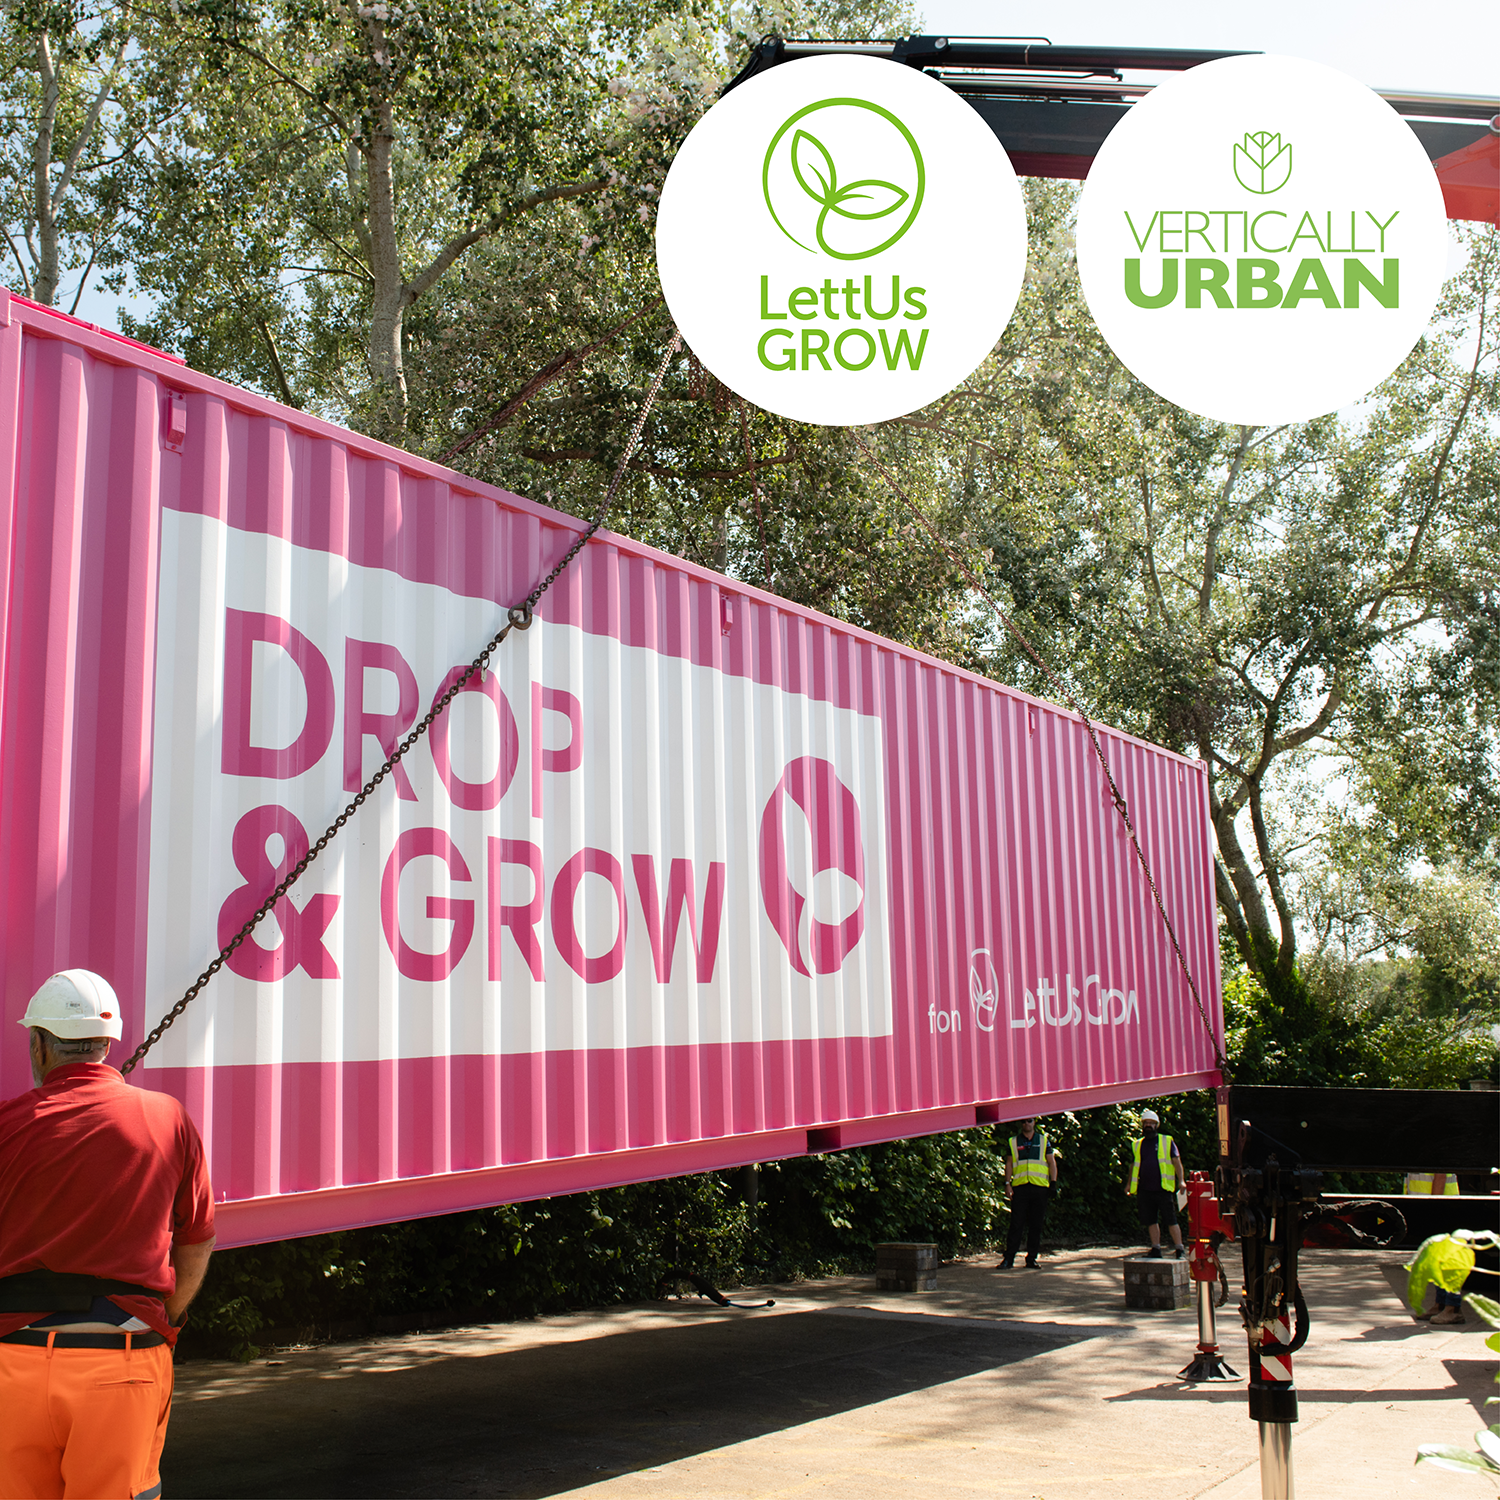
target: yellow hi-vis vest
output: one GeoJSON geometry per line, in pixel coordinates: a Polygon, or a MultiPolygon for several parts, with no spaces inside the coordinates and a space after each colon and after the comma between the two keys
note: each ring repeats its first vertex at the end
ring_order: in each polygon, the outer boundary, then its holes
{"type": "MultiPolygon", "coordinates": [[[[1172,1158],[1173,1138],[1158,1131],[1157,1151],[1162,1190],[1175,1193],[1177,1186],[1176,1173],[1172,1158]]],[[[1128,1190],[1132,1195],[1136,1192],[1139,1178],[1142,1138],[1135,1138],[1132,1143],[1133,1160],[1128,1190]]]]}
{"type": "MultiPolygon", "coordinates": [[[[1407,1173],[1405,1180],[1404,1190],[1405,1194],[1429,1195],[1433,1194],[1436,1173],[1432,1172],[1407,1173]]],[[[1446,1182],[1442,1195],[1459,1195],[1460,1190],[1454,1173],[1446,1173],[1446,1182]]]]}
{"type": "Polygon", "coordinates": [[[1040,1142],[1040,1151],[1036,1159],[1020,1158],[1018,1148],[1018,1137],[1010,1137],[1009,1142],[1013,1185],[1048,1185],[1050,1176],[1047,1161],[1047,1157],[1051,1150],[1050,1139],[1044,1132],[1037,1131],[1034,1139],[1040,1142]]]}

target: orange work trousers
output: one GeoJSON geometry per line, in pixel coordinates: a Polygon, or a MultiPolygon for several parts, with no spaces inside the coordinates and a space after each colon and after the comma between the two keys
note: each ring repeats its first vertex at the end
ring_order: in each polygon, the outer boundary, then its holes
{"type": "Polygon", "coordinates": [[[160,1495],[159,1461],[164,1442],[173,1386],[172,1350],[164,1345],[129,1351],[39,1347],[0,1342],[0,1495],[9,1500],[153,1500],[160,1495]]]}

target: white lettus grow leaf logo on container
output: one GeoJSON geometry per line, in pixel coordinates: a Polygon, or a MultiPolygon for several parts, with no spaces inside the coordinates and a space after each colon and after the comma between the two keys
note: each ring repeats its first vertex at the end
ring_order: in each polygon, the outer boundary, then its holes
{"type": "Polygon", "coordinates": [[[1025,209],[1010,160],[980,114],[944,86],[913,68],[867,56],[830,55],[772,68],[734,87],[704,115],[682,145],[664,183],[656,229],[657,265],[668,306],[691,353],[726,386],[760,407],[796,420],[835,425],[867,424],[902,416],[942,398],[967,378],[996,346],[1017,299],[1026,263],[1025,209]]]}
{"type": "Polygon", "coordinates": [[[831,97],[797,110],[775,133],[765,154],[761,190],[776,226],[796,245],[845,261],[865,260],[888,250],[904,236],[917,217],[925,192],[925,171],[920,147],[909,129],[889,110],[864,100],[831,97]]]}
{"type": "Polygon", "coordinates": [[[1258,131],[1246,133],[1241,143],[1235,145],[1233,152],[1234,174],[1241,186],[1258,196],[1278,192],[1289,180],[1292,167],[1292,148],[1290,143],[1284,143],[1279,133],[1258,131]]]}

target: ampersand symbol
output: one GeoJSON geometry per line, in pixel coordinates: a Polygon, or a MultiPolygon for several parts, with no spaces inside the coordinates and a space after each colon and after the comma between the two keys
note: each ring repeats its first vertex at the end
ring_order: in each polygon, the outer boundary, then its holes
{"type": "MultiPolygon", "coordinates": [[[[232,838],[232,857],[246,883],[232,891],[221,907],[218,922],[218,942],[223,948],[255,913],[265,899],[309,850],[309,837],[297,817],[287,809],[273,804],[252,809],[238,820],[232,838]],[[280,860],[273,863],[267,853],[267,843],[273,835],[281,836],[283,848],[280,860]]],[[[253,932],[227,959],[228,968],[242,977],[261,982],[276,981],[299,966],[314,979],[339,978],[339,970],[323,939],[341,901],[338,895],[320,894],[310,897],[300,913],[285,895],[271,909],[283,936],[276,948],[260,947],[253,932]]]]}

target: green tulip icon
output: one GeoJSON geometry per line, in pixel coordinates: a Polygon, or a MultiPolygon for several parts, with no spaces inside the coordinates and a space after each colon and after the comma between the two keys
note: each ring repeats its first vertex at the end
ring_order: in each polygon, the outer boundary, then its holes
{"type": "Polygon", "coordinates": [[[1267,131],[1246,132],[1243,142],[1234,146],[1233,157],[1234,174],[1239,183],[1250,192],[1260,195],[1273,193],[1283,187],[1289,179],[1292,167],[1292,148],[1290,143],[1283,143],[1279,134],[1267,131]]]}

